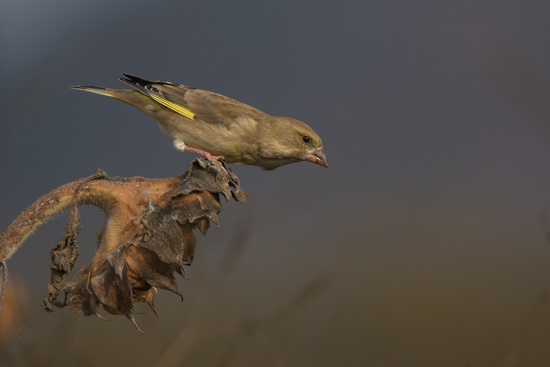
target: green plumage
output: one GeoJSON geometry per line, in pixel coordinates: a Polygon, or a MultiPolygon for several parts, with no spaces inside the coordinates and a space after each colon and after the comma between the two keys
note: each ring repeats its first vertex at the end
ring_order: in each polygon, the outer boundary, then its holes
{"type": "Polygon", "coordinates": [[[223,156],[228,163],[259,166],[265,169],[273,169],[286,164],[301,161],[309,161],[327,167],[321,139],[307,124],[291,118],[271,116],[253,107],[216,93],[183,85],[157,81],[149,81],[127,74],[123,74],[126,78],[119,79],[133,87],[133,91],[87,86],[75,86],[71,88],[108,96],[129,104],[152,117],[158,124],[162,132],[170,138],[178,149],[202,154],[206,156],[223,156]]]}

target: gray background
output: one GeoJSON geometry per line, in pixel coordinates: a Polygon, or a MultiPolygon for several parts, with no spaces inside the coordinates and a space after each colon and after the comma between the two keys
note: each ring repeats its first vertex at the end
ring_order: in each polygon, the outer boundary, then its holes
{"type": "MultiPolygon", "coordinates": [[[[124,88],[117,79],[123,71],[147,78],[183,83],[222,93],[273,114],[291,116],[309,123],[323,139],[330,169],[300,162],[268,173],[255,167],[234,167],[250,200],[244,205],[228,203],[221,214],[221,228],[198,238],[199,244],[188,282],[180,282],[186,301],[161,291],[157,300],[158,320],[143,306],[137,318],[148,335],[139,335],[122,315],[109,322],[75,316],[66,309],[48,315],[39,308],[49,277],[49,251],[62,237],[66,215],[41,228],[10,260],[10,274],[26,291],[28,302],[26,332],[9,346],[9,363],[35,364],[23,351],[32,351],[41,362],[57,360],[58,365],[153,365],[168,355],[174,366],[183,361],[194,365],[331,366],[501,366],[539,292],[550,292],[550,249],[541,217],[550,206],[550,47],[550,4],[546,1],[235,1],[135,1],[130,4],[103,0],[91,2],[21,0],[0,2],[0,228],[5,228],[24,208],[50,189],[103,168],[111,176],[167,177],[182,174],[193,156],[177,152],[148,117],[116,100],[68,90],[74,83],[124,88]],[[226,325],[261,316],[282,304],[318,274],[326,274],[330,283],[319,295],[302,306],[286,309],[281,320],[252,334],[226,325]],[[245,230],[250,234],[241,255],[229,257],[235,235],[245,230]],[[231,270],[223,270],[223,261],[232,263],[231,270]]],[[[529,340],[521,350],[517,366],[550,365],[550,305],[542,306],[529,340]]],[[[96,208],[84,208],[79,268],[91,261],[103,217],[96,208]]]]}

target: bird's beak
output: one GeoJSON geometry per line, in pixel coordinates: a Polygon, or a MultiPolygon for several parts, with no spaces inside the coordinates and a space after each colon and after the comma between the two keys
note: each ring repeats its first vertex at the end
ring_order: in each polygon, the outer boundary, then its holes
{"type": "Polygon", "coordinates": [[[322,166],[328,168],[328,166],[325,154],[322,148],[318,148],[315,152],[306,155],[306,160],[311,162],[322,166]]]}

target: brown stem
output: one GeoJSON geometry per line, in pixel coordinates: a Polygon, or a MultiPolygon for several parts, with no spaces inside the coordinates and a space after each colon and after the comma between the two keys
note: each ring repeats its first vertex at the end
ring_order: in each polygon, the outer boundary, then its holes
{"type": "Polygon", "coordinates": [[[142,178],[124,179],[107,179],[97,174],[89,177],[73,181],[55,189],[38,199],[17,217],[0,237],[0,261],[9,260],[22,243],[40,227],[51,219],[74,205],[95,205],[105,212],[107,221],[114,221],[115,225],[109,226],[110,232],[105,234],[105,244],[109,245],[113,237],[119,237],[126,227],[120,220],[133,214],[137,215],[142,212],[150,200],[156,200],[159,196],[175,186],[179,179],[175,178],[160,180],[146,180],[142,178]]]}
{"type": "MultiPolygon", "coordinates": [[[[87,181],[89,181],[89,177],[71,182],[53,190],[37,200],[18,216],[0,236],[0,261],[8,261],[15,252],[29,236],[33,234],[37,229],[58,214],[64,211],[75,204],[75,194],[80,186],[87,181]]],[[[78,204],[94,204],[105,210],[105,205],[107,201],[101,201],[97,200],[98,195],[90,192],[89,195],[79,195],[78,204]]]]}

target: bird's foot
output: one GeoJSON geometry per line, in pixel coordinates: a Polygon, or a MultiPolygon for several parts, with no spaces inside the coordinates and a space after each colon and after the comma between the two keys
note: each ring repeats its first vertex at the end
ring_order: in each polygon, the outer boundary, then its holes
{"type": "Polygon", "coordinates": [[[214,156],[208,152],[203,150],[198,149],[185,146],[183,151],[191,152],[199,155],[203,157],[209,161],[215,164],[220,162],[221,161],[225,161],[225,157],[223,156],[214,156]]]}
{"type": "Polygon", "coordinates": [[[225,162],[225,157],[223,156],[214,156],[207,152],[205,152],[204,158],[205,158],[209,161],[215,164],[221,164],[221,162],[225,162]]]}
{"type": "Polygon", "coordinates": [[[185,146],[184,151],[191,152],[199,155],[203,157],[211,163],[220,167],[226,172],[229,174],[224,166],[225,165],[221,162],[225,162],[225,157],[223,156],[215,156],[208,152],[203,150],[198,149],[185,146]]]}

